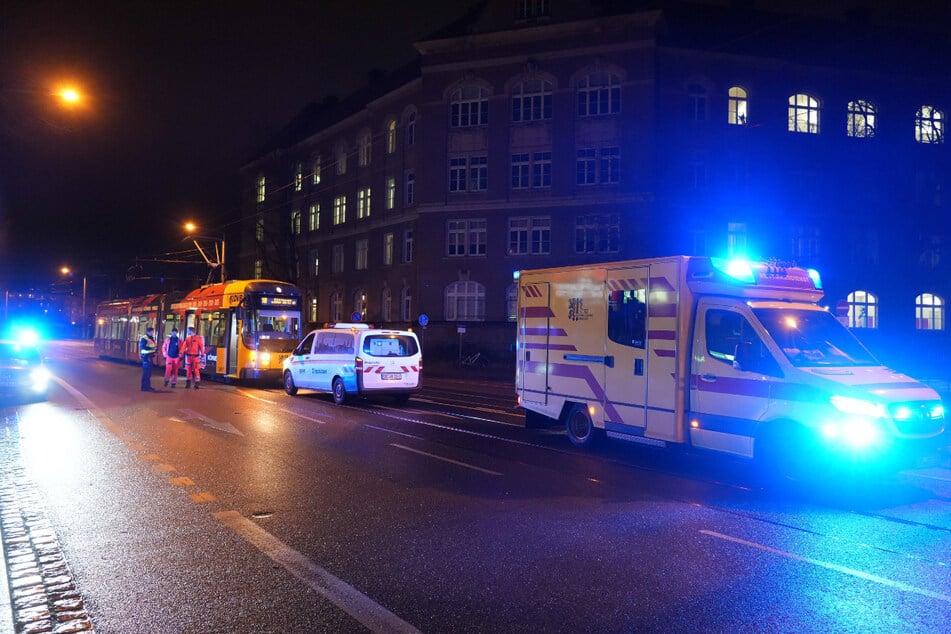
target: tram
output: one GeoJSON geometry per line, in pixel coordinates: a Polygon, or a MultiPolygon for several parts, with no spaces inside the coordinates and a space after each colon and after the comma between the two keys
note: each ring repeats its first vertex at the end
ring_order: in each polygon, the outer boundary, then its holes
{"type": "MultiPolygon", "coordinates": [[[[104,302],[97,307],[95,350],[101,357],[139,362],[138,342],[150,325],[156,329],[156,339],[160,346],[172,328],[178,328],[180,336],[184,339],[187,327],[193,327],[205,342],[206,362],[201,375],[214,380],[261,380],[281,383],[283,362],[301,340],[301,291],[295,286],[281,281],[256,279],[252,280],[236,280],[203,286],[185,294],[175,293],[104,302]]],[[[156,355],[156,364],[163,365],[164,361],[160,353],[156,355]]]]}

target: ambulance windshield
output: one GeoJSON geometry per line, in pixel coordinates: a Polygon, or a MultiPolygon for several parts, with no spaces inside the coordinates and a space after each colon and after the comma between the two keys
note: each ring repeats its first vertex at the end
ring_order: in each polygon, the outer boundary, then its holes
{"type": "Polygon", "coordinates": [[[881,365],[851,332],[826,311],[777,308],[756,308],[754,313],[792,364],[798,367],[840,367],[881,365]]]}

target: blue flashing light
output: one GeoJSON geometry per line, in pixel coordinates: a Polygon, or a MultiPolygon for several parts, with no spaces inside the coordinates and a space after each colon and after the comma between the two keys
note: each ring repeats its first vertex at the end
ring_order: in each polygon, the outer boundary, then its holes
{"type": "Polygon", "coordinates": [[[807,273],[812,281],[813,281],[814,285],[817,290],[822,290],[822,284],[820,275],[816,269],[810,269],[807,269],[807,273]]]}
{"type": "Polygon", "coordinates": [[[513,280],[517,281],[518,280],[520,279],[520,270],[516,270],[514,271],[513,272],[513,280]]]}
{"type": "Polygon", "coordinates": [[[822,431],[825,438],[842,444],[853,449],[859,450],[866,449],[878,445],[882,440],[882,429],[871,419],[860,417],[854,417],[828,423],[822,427],[822,431]]]}
{"type": "Polygon", "coordinates": [[[752,284],[756,281],[754,275],[752,266],[746,259],[732,259],[728,260],[723,258],[711,258],[711,264],[718,270],[730,277],[740,282],[752,284]]]}

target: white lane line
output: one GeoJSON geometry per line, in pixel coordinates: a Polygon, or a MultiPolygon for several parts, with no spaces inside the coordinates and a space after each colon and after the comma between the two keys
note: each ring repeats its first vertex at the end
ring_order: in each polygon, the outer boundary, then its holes
{"type": "Polygon", "coordinates": [[[327,421],[321,420],[302,414],[297,411],[285,408],[281,408],[280,412],[281,411],[306,420],[322,425],[327,423],[327,421]]]}
{"type": "Polygon", "coordinates": [[[418,632],[420,631],[342,580],[336,577],[253,522],[243,517],[236,511],[214,512],[214,517],[227,526],[239,536],[253,545],[275,562],[358,621],[373,632],[418,632]]]}
{"type": "Polygon", "coordinates": [[[245,390],[237,389],[236,392],[240,394],[249,398],[271,404],[277,404],[277,401],[272,400],[260,397],[245,390]]]}
{"type": "Polygon", "coordinates": [[[813,559],[739,538],[707,530],[700,530],[700,533],[792,559],[839,572],[900,590],[951,603],[951,596],[935,592],[855,569],[824,561],[813,559]]]}
{"type": "Polygon", "coordinates": [[[441,456],[415,449],[402,445],[394,443],[390,443],[390,446],[414,453],[449,463],[466,468],[492,475],[497,476],[503,475],[502,473],[483,468],[473,465],[441,456]]]}

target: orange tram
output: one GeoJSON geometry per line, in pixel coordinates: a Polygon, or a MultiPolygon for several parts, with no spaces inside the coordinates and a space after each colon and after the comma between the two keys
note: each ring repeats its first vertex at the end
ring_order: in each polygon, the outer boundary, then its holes
{"type": "Polygon", "coordinates": [[[173,328],[178,328],[180,337],[184,339],[187,327],[194,327],[205,343],[206,363],[202,371],[203,377],[221,381],[248,380],[282,381],[282,363],[301,341],[301,291],[294,285],[272,280],[255,279],[231,281],[203,286],[186,294],[180,293],[157,294],[134,298],[106,301],[97,306],[94,348],[99,357],[139,362],[139,341],[150,325],[155,328],[159,351],[156,355],[156,365],[164,366],[160,347],[173,328]]]}

